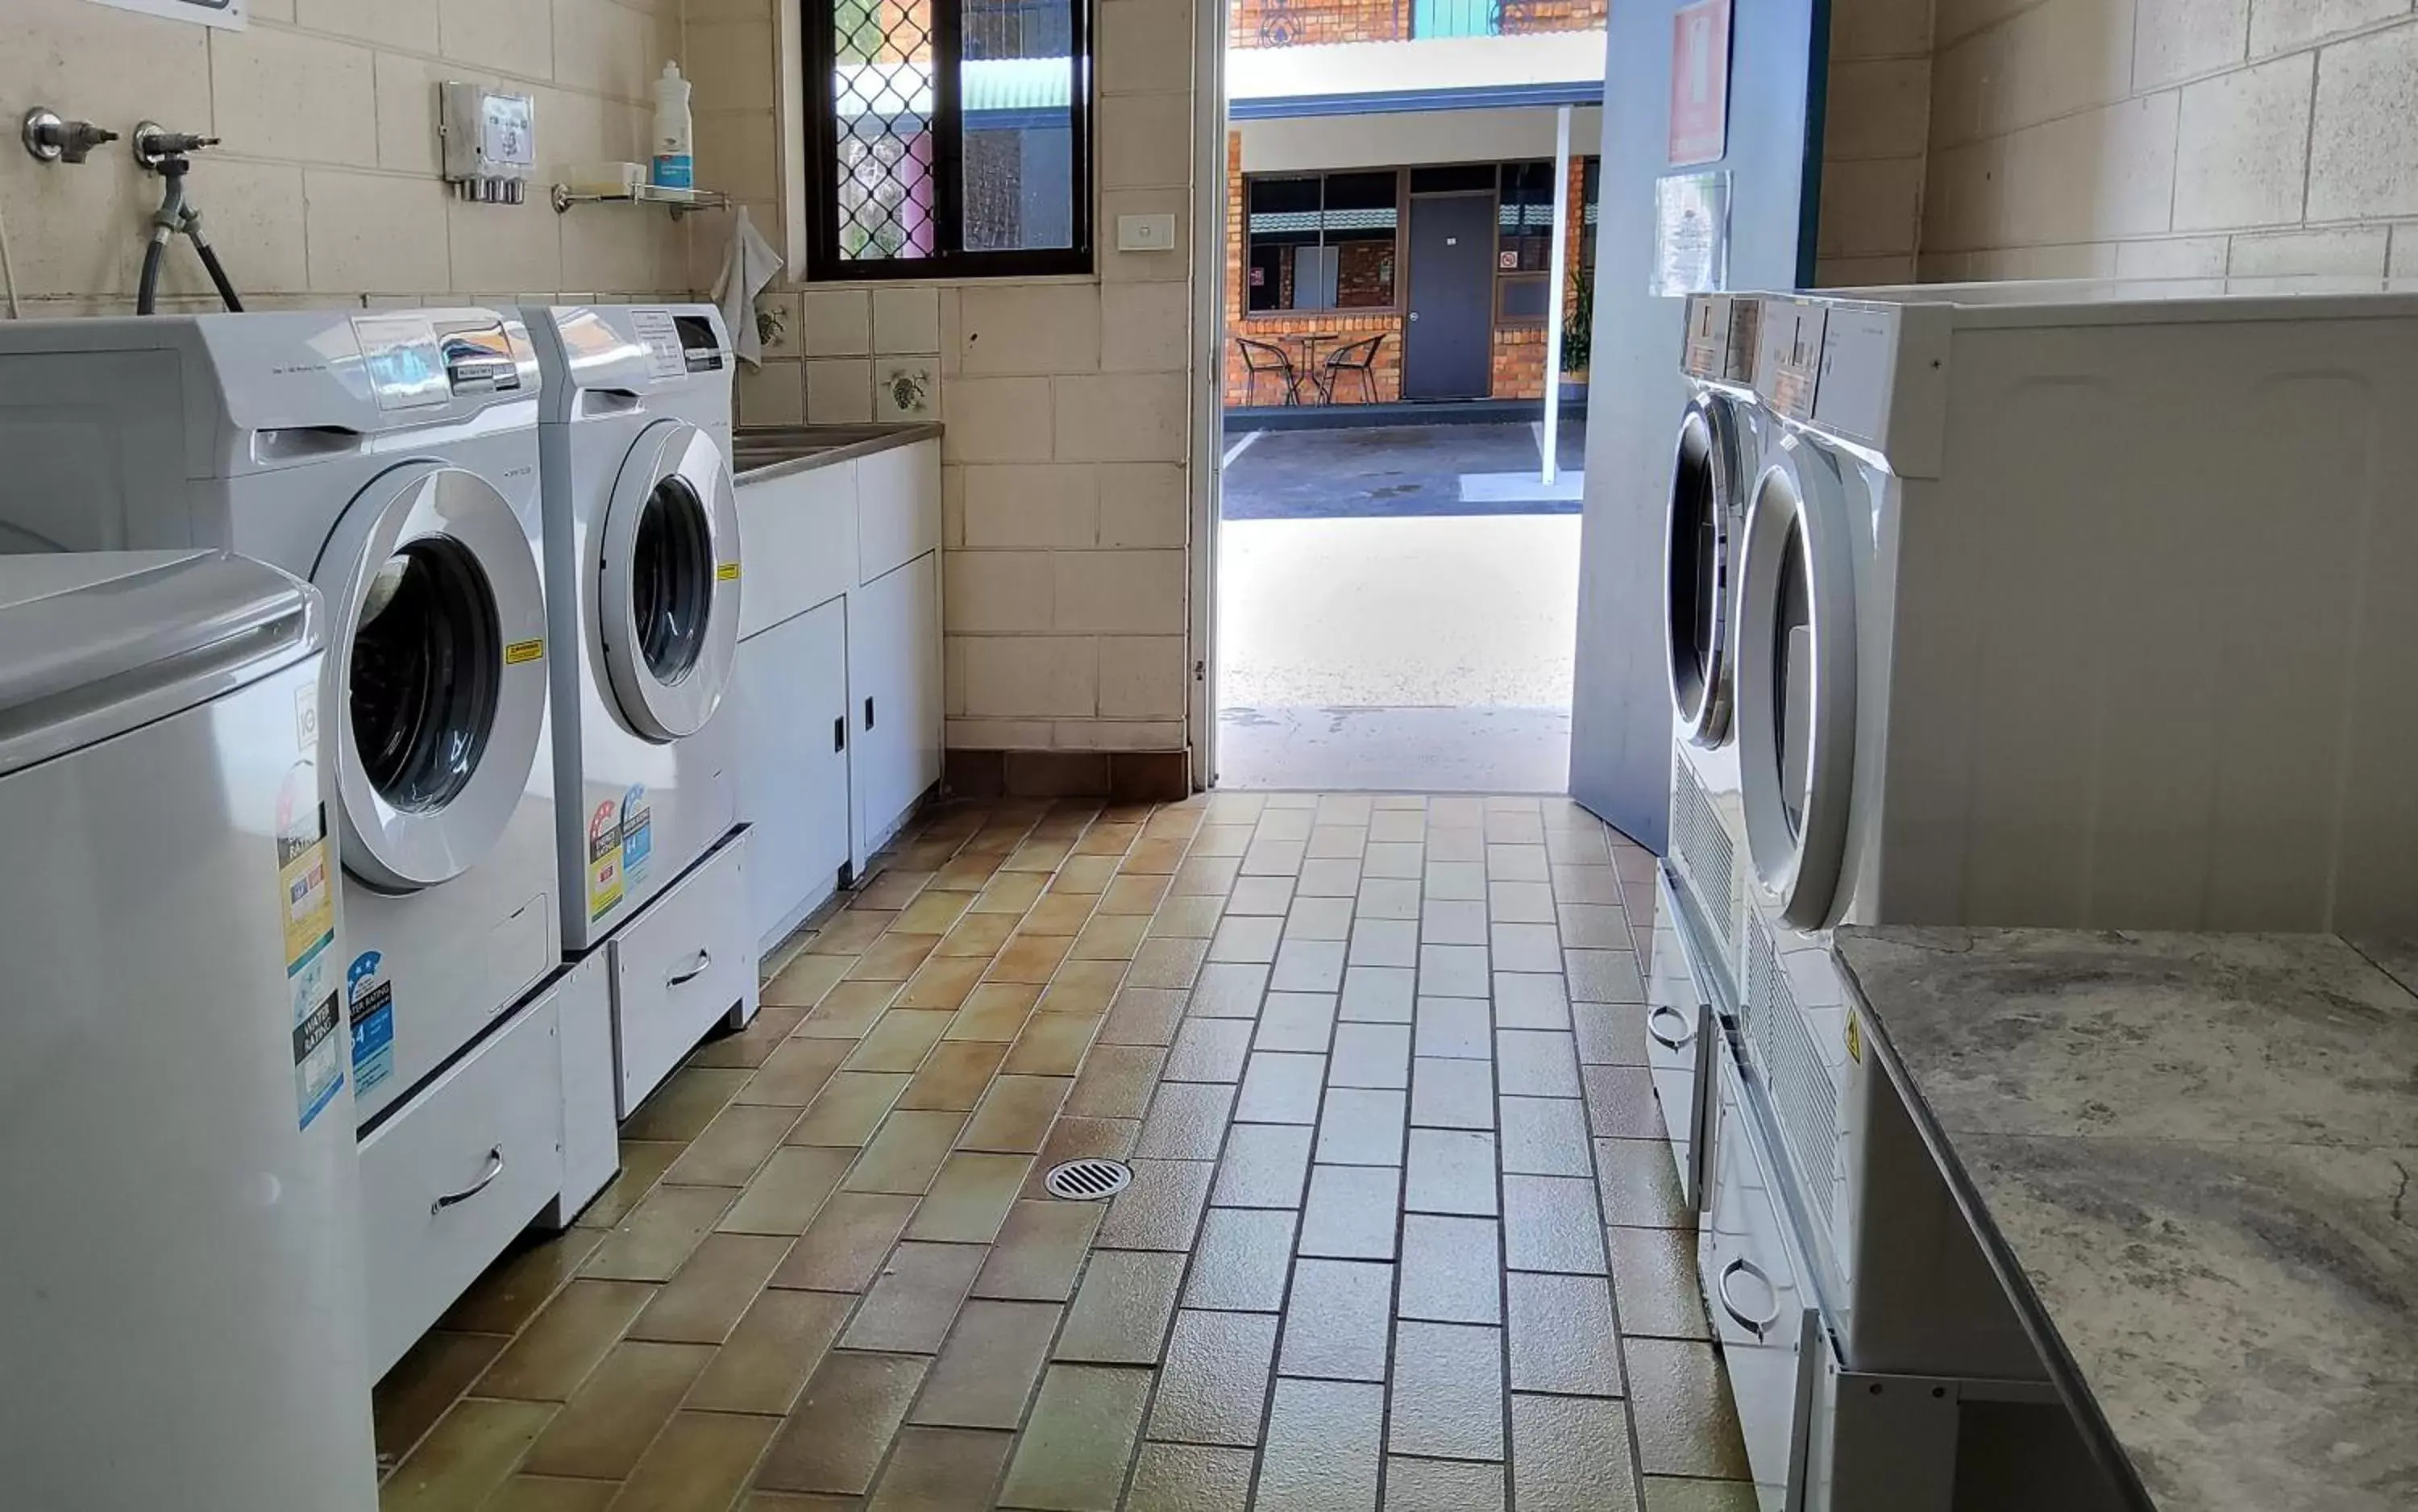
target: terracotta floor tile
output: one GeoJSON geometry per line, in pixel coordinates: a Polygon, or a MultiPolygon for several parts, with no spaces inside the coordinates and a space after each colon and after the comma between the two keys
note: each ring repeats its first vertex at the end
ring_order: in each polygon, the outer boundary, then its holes
{"type": "Polygon", "coordinates": [[[1043,896],[1024,917],[1020,931],[1027,936],[1070,937],[1077,935],[1092,916],[1096,906],[1096,896],[1088,893],[1053,892],[1043,896]]]}
{"type": "Polygon", "coordinates": [[[835,915],[819,930],[806,949],[811,953],[855,955],[860,954],[886,929],[895,916],[895,910],[851,908],[835,915]]]}
{"type": "Polygon", "coordinates": [[[738,1186],[743,1184],[781,1142],[801,1115],[797,1107],[733,1103],[715,1118],[666,1173],[665,1181],[677,1184],[738,1186]]]}
{"type": "Polygon", "coordinates": [[[1030,1155],[960,1152],[949,1155],[909,1226],[907,1239],[986,1245],[995,1238],[1033,1164],[1030,1155]]]}
{"type": "Polygon", "coordinates": [[[1267,986],[1268,968],[1265,964],[1233,962],[1206,965],[1191,988],[1186,1011],[1189,1016],[1256,1019],[1267,986]]]}
{"type": "Polygon", "coordinates": [[[1360,967],[1347,969],[1339,1004],[1339,1017],[1344,1021],[1408,1023],[1412,1021],[1416,970],[1403,968],[1360,967]]]}
{"type": "Polygon", "coordinates": [[[1076,848],[1078,854],[1121,856],[1137,841],[1141,839],[1144,826],[1140,822],[1102,820],[1092,825],[1085,831],[1076,848]]]}
{"type": "Polygon", "coordinates": [[[1163,1076],[1170,1081],[1234,1083],[1240,1079],[1253,1036],[1254,1024],[1247,1019],[1195,1017],[1186,1019],[1175,1034],[1163,1076]]]}
{"type": "Polygon", "coordinates": [[[946,1031],[954,1017],[954,1009],[942,1011],[894,1008],[886,1013],[843,1063],[846,1070],[914,1073],[946,1031]]]}
{"type": "Polygon", "coordinates": [[[1097,1016],[1105,1016],[1124,985],[1128,968],[1126,962],[1110,960],[1069,960],[1064,963],[1048,984],[1037,1005],[1038,1012],[1097,1016]]]}
{"type": "Polygon", "coordinates": [[[834,1075],[808,1107],[803,1118],[790,1130],[786,1142],[802,1145],[823,1145],[860,1148],[869,1139],[910,1084],[911,1077],[907,1073],[842,1071],[834,1075]]]}
{"type": "Polygon", "coordinates": [[[956,1112],[901,1110],[891,1113],[842,1184],[849,1191],[920,1194],[926,1189],[968,1119],[956,1112]]]}
{"type": "Polygon", "coordinates": [[[1154,1047],[1102,1045],[1094,1047],[1075,1083],[1064,1110],[1070,1116],[1087,1118],[1140,1119],[1145,1114],[1167,1052],[1154,1047]]]}
{"type": "Polygon", "coordinates": [[[1193,1445],[1144,1443],[1135,1467],[1126,1505],[1135,1512],[1246,1512],[1255,1456],[1251,1451],[1193,1445]]]}
{"type": "Polygon", "coordinates": [[[955,1428],[910,1428],[900,1430],[895,1448],[869,1507],[869,1512],[986,1512],[995,1504],[991,1498],[1015,1441],[1014,1434],[955,1428]]]}
{"type": "Polygon", "coordinates": [[[750,1078],[749,1071],[732,1068],[688,1068],[676,1071],[621,1124],[622,1138],[685,1143],[696,1138],[750,1078]]]}
{"type": "Polygon", "coordinates": [[[631,1473],[620,1506],[650,1512],[727,1512],[779,1423],[778,1418],[689,1411],[676,1412],[631,1473]]]}
{"type": "Polygon", "coordinates": [[[1387,1436],[1388,1446],[1402,1453],[1441,1458],[1495,1460],[1505,1458],[1502,1331],[1490,1327],[1404,1321],[1397,1329],[1387,1436]]]}
{"type": "Polygon", "coordinates": [[[777,1048],[736,1094],[738,1102],[803,1107],[809,1104],[852,1050],[849,1041],[795,1036],[777,1048]]]}
{"type": "Polygon", "coordinates": [[[1285,1209],[1213,1208],[1204,1216],[1183,1301],[1187,1308],[1276,1312],[1283,1306],[1297,1214],[1285,1209]]]}
{"type": "Polygon", "coordinates": [[[1302,1203],[1311,1149],[1313,1129],[1300,1125],[1236,1125],[1232,1128],[1213,1191],[1212,1201],[1221,1206],[1241,1207],[1299,1208],[1302,1203]]]}
{"type": "Polygon", "coordinates": [[[1388,1168],[1314,1166],[1312,1171],[1299,1242],[1299,1254],[1328,1258],[1392,1260],[1395,1256],[1397,1206],[1401,1172],[1388,1168]]]}
{"type": "Polygon", "coordinates": [[[1573,1097],[1581,1094],[1573,1035],[1566,1032],[1534,1031],[1500,1030],[1495,1037],[1500,1092],[1506,1096],[1573,1097]]]}
{"type": "Polygon", "coordinates": [[[988,980],[1025,983],[1048,983],[1071,946],[1071,937],[1040,935],[1021,931],[992,959],[988,980]]]}
{"type": "Polygon", "coordinates": [[[604,1241],[582,1267],[582,1275],[607,1280],[665,1281],[676,1272],[740,1193],[727,1187],[681,1186],[659,1184],[604,1241]]]}
{"type": "Polygon", "coordinates": [[[1359,1023],[1342,1023],[1336,1028],[1329,1061],[1328,1084],[1339,1087],[1408,1089],[1412,1033],[1409,1025],[1359,1023]]]}
{"type": "Polygon", "coordinates": [[[1104,1044],[1170,1046],[1183,1017],[1186,994],[1179,989],[1137,988],[1123,988],[1116,996],[1098,1037],[1104,1044]]]}
{"type": "Polygon", "coordinates": [[[1383,1387],[1279,1379],[1274,1391],[1256,1505],[1286,1512],[1374,1512],[1377,1504],[1384,1428],[1385,1394],[1383,1387]]]}
{"type": "Polygon", "coordinates": [[[1493,1052],[1489,1005],[1483,1000],[1422,997],[1417,1000],[1414,1052],[1420,1058],[1487,1061],[1493,1052]]]}
{"type": "Polygon", "coordinates": [[[1148,937],[1135,953],[1125,982],[1132,985],[1179,988],[1191,986],[1200,973],[1208,945],[1208,940],[1167,936],[1148,937]]]}
{"type": "Polygon", "coordinates": [[[1149,1420],[1148,1433],[1160,1440],[1246,1447],[1259,1443],[1278,1320],[1271,1314],[1186,1310],[1177,1316],[1149,1420]]]}
{"type": "Polygon", "coordinates": [[[1213,1162],[1187,1160],[1136,1160],[1129,1162],[1134,1174],[1130,1186],[1114,1198],[1095,1241],[1099,1247],[1112,1249],[1187,1251],[1193,1242],[1215,1169],[1213,1162]]]}
{"type": "Polygon", "coordinates": [[[765,1489],[861,1495],[868,1490],[931,1361],[926,1356],[861,1353],[835,1350],[826,1355],[758,1469],[754,1484],[765,1489]]]}
{"type": "Polygon", "coordinates": [[[380,1490],[380,1512],[457,1512],[458,1508],[480,1505],[504,1479],[559,1409],[548,1403],[466,1398],[456,1404],[380,1490]]]}
{"type": "Polygon", "coordinates": [[[1415,1059],[1409,1120],[1416,1126],[1486,1130],[1494,1126],[1493,1070],[1489,1061],[1421,1056],[1415,1059]]]}
{"type": "Polygon", "coordinates": [[[976,1299],[967,1303],[939,1356],[928,1382],[910,1417],[916,1424],[968,1428],[1015,1429],[1021,1424],[1023,1411],[1048,1357],[1063,1309],[1055,1304],[976,1299]]]}
{"type": "MultiPolygon", "coordinates": [[[[438,1327],[461,1331],[513,1335],[552,1298],[604,1237],[602,1229],[581,1227],[556,1236],[525,1236],[505,1256],[497,1260],[439,1320],[438,1327]]],[[[631,1175],[631,1143],[622,1144],[625,1163],[623,1181],[631,1175]]],[[[640,1148],[654,1151],[680,1148],[650,1144],[640,1148]]],[[[622,1207],[635,1206],[635,1197],[622,1207]]],[[[607,1217],[605,1227],[619,1218],[607,1217]]],[[[589,1211],[595,1213],[603,1199],[589,1211]]]]}
{"type": "Polygon", "coordinates": [[[1050,1128],[1021,1198],[1032,1199],[1044,1196],[1042,1182],[1048,1171],[1059,1164],[1083,1158],[1125,1159],[1130,1155],[1139,1134],[1140,1119],[1087,1118],[1063,1114],[1050,1128]]]}
{"type": "Polygon", "coordinates": [[[1025,1199],[1014,1203],[972,1291],[973,1297],[992,1299],[1064,1302],[1069,1299],[1106,1209],[1103,1204],[1064,1202],[1051,1199],[1025,1199]]]}
{"type": "Polygon", "coordinates": [[[1620,1331],[1624,1337],[1648,1336],[1709,1340],[1712,1336],[1697,1272],[1695,1236],[1691,1231],[1651,1228],[1618,1228],[1606,1230],[1614,1292],[1618,1297],[1620,1331]]]}
{"type": "Polygon", "coordinates": [[[1099,911],[1101,915],[1153,915],[1166,896],[1171,879],[1168,876],[1128,874],[1114,878],[1100,897],[1099,911]]]}
{"type": "Polygon", "coordinates": [[[504,1335],[457,1332],[439,1328],[429,1331],[376,1384],[373,1399],[375,1448],[382,1466],[390,1466],[412,1448],[512,1340],[504,1335]]]}
{"type": "Polygon", "coordinates": [[[979,1040],[1004,1044],[1014,1042],[1042,992],[1039,985],[1031,984],[985,983],[975,986],[944,1035],[945,1040],[979,1040]]]}
{"type": "Polygon", "coordinates": [[[1002,1075],[994,1079],[957,1140],[962,1149],[1013,1153],[1037,1152],[1043,1147],[1054,1119],[1075,1083],[1068,1077],[1002,1075]]]}
{"type": "Polygon", "coordinates": [[[1645,1000],[1637,958],[1629,950],[1570,949],[1564,952],[1564,963],[1569,978],[1570,999],[1574,1001],[1626,1003],[1643,1003],[1645,1000]]]}
{"type": "Polygon", "coordinates": [[[936,955],[924,961],[894,1002],[897,1008],[956,1010],[972,991],[989,963],[979,957],[959,956],[941,957],[936,955]]]}
{"type": "MultiPolygon", "coordinates": [[[[1040,898],[1048,881],[1046,874],[1014,873],[992,876],[988,867],[972,876],[975,881],[988,879],[970,910],[972,914],[993,913],[1023,914],[1040,898]]],[[[979,858],[959,858],[968,869],[982,864],[979,858]]]]}
{"type": "Polygon", "coordinates": [[[1206,939],[1213,937],[1222,913],[1223,896],[1212,894],[1185,896],[1170,895],[1160,905],[1147,932],[1148,938],[1166,937],[1206,939]]]}
{"type": "Polygon", "coordinates": [[[1617,1226],[1694,1229],[1695,1219],[1681,1193],[1670,1147],[1660,1139],[1596,1139],[1594,1143],[1599,1187],[1606,1223],[1617,1226]]]}
{"type": "Polygon", "coordinates": [[[1512,1390],[1609,1397],[1622,1394],[1622,1374],[1611,1289],[1600,1276],[1513,1273],[1507,1277],[1510,1377],[1512,1390]]]}
{"type": "Polygon", "coordinates": [[[914,1197],[842,1191],[833,1194],[771,1279],[775,1287],[858,1292],[869,1285],[907,1223],[917,1200],[914,1197]]]}
{"type": "Polygon", "coordinates": [[[688,1065],[730,1068],[753,1068],[794,1032],[807,1012],[806,1008],[763,1005],[746,1028],[739,1031],[720,1033],[700,1044],[689,1056],[688,1065]]]}
{"type": "Polygon", "coordinates": [[[862,885],[852,896],[851,907],[893,910],[905,909],[921,894],[932,878],[933,871],[901,868],[894,859],[862,885]]]}
{"type": "Polygon", "coordinates": [[[1400,1166],[1403,1159],[1406,1093],[1397,1091],[1331,1086],[1325,1094],[1324,1114],[1318,1129],[1317,1160],[1323,1164],[1343,1165],[1400,1166]]]}
{"type": "Polygon", "coordinates": [[[1338,1000],[1333,993],[1270,993],[1263,1002],[1252,1045],[1258,1049],[1305,1053],[1325,1052],[1333,1041],[1338,1000]]]}
{"type": "Polygon", "coordinates": [[[925,1353],[937,1352],[987,1254],[984,1245],[911,1242],[901,1242],[867,1291],[865,1300],[841,1338],[841,1347],[852,1350],[925,1353]]]}
{"type": "Polygon", "coordinates": [[[1643,1004],[1580,1003],[1572,1005],[1579,1057],[1583,1066],[1602,1065],[1640,1066],[1648,1063],[1649,1040],[1646,1022],[1649,1008],[1643,1004]]]}
{"type": "Polygon", "coordinates": [[[627,1477],[650,1441],[661,1428],[714,1353],[708,1346],[627,1341],[616,1345],[534,1443],[520,1468],[533,1474],[612,1479],[627,1477]]]}
{"type": "Polygon", "coordinates": [[[803,1037],[852,1040],[862,1038],[875,1024],[901,990],[901,984],[890,982],[844,982],[834,987],[807,1015],[797,1031],[803,1037]]]}
{"type": "Polygon", "coordinates": [[[1094,904],[1118,873],[1121,858],[1101,856],[1078,856],[1067,861],[1050,879],[1047,895],[1064,896],[1079,896],[1094,904]]]}
{"type": "Polygon", "coordinates": [[[1635,1512],[1635,1471],[1630,1459],[1628,1427],[1618,1403],[1592,1398],[1515,1395],[1512,1398],[1513,1461],[1512,1477],[1516,1504],[1524,1512],[1635,1512]]]}
{"type": "Polygon", "coordinates": [[[685,1405],[692,1409],[783,1415],[789,1412],[804,1383],[836,1336],[856,1299],[838,1292],[769,1290],[758,1294],[689,1394],[685,1405]]]}
{"type": "Polygon", "coordinates": [[[860,1512],[863,1503],[859,1497],[826,1496],[757,1489],[749,1492],[733,1512],[860,1512]]]}
{"type": "Polygon", "coordinates": [[[921,892],[902,909],[893,926],[894,932],[909,935],[943,935],[956,924],[971,905],[972,894],[962,892],[928,890],[921,892]]]}
{"type": "Polygon", "coordinates": [[[889,981],[905,982],[932,952],[938,944],[938,936],[898,934],[894,932],[883,936],[870,945],[860,956],[848,974],[850,980],[889,981]]]}
{"type": "Polygon", "coordinates": [[[1027,839],[1013,851],[1002,864],[1002,870],[1020,871],[1053,872],[1069,858],[1073,849],[1072,842],[1033,839],[1027,839]]]}
{"type": "Polygon", "coordinates": [[[1100,1016],[1048,1012],[1049,998],[1045,994],[1041,1010],[1030,1017],[1005,1059],[1004,1072],[1020,1076],[1073,1077],[1083,1063],[1084,1056],[1101,1022],[1100,1016]]]}
{"type": "Polygon", "coordinates": [[[478,1504],[479,1512],[605,1512],[622,1490],[622,1482],[520,1474],[508,1477],[490,1498],[478,1504]]]}
{"type": "MultiPolygon", "coordinates": [[[[578,1230],[610,1229],[650,1191],[685,1147],[676,1142],[642,1140],[624,1138],[619,1141],[620,1172],[576,1215],[574,1222],[578,1230]]],[[[566,1245],[574,1237],[567,1233],[555,1242],[566,1245]]]]}
{"type": "Polygon", "coordinates": [[[1049,1368],[1009,1471],[1001,1500],[1002,1505],[1065,1512],[1111,1512],[1118,1504],[1140,1430],[1153,1375],[1146,1370],[1056,1364],[1049,1368]]]}
{"type": "Polygon", "coordinates": [[[1397,1315],[1402,1319],[1492,1325],[1502,1322],[1502,1275],[1496,1223],[1490,1219],[1411,1214],[1403,1217],[1397,1315]]]}
{"type": "Polygon", "coordinates": [[[562,1289],[477,1381],[474,1390],[482,1397],[554,1401],[565,1401],[652,1297],[655,1289],[642,1284],[576,1279],[562,1289]]]}
{"type": "Polygon", "coordinates": [[[1666,1136],[1659,1104],[1655,1101],[1649,1071],[1640,1066],[1596,1065],[1584,1068],[1583,1080],[1588,1116],[1595,1134],[1601,1138],[1653,1139],[1666,1136]]]}
{"type": "Polygon", "coordinates": [[[826,1146],[787,1146],[775,1153],[716,1226],[718,1232],[766,1235],[795,1239],[816,1216],[857,1156],[855,1149],[826,1146]]]}
{"type": "Polygon", "coordinates": [[[1159,1360],[1168,1324],[1174,1312],[1186,1258],[1180,1254],[1100,1250],[1093,1254],[1057,1343],[1054,1359],[1094,1364],[1155,1365],[1159,1360]]]}
{"type": "Polygon", "coordinates": [[[1506,1504],[1506,1470],[1498,1464],[1393,1457],[1387,1462],[1384,1512],[1503,1512],[1506,1504]]]}
{"type": "Polygon", "coordinates": [[[1502,1168],[1506,1173],[1584,1177],[1594,1175],[1584,1107],[1576,1100],[1506,1096],[1500,1103],[1502,1168]]]}
{"type": "MultiPolygon", "coordinates": [[[[1234,1091],[1231,1086],[1211,1082],[1169,1081],[1162,1083],[1155,1096],[1136,1147],[1136,1153],[1148,1159],[1215,1160],[1222,1148],[1234,1091]]],[[[1181,1042],[1168,1062],[1171,1074],[1185,1048],[1181,1042]]],[[[1218,1021],[1195,1021],[1194,1026],[1218,1021]]]]}
{"type": "Polygon", "coordinates": [[[1509,1269],[1592,1275],[1606,1275],[1600,1221],[1592,1183],[1573,1178],[1507,1176],[1502,1182],[1507,1262],[1509,1269]]]}
{"type": "Polygon", "coordinates": [[[1094,960],[1131,960],[1143,941],[1148,921],[1146,913],[1129,912],[1114,914],[1102,913],[1092,918],[1078,936],[1071,954],[1074,958],[1094,960]]]}
{"type": "Polygon", "coordinates": [[[979,958],[987,960],[997,954],[1018,926],[1022,915],[1018,912],[980,910],[967,912],[944,937],[935,951],[933,959],[979,958]]]}
{"type": "Polygon", "coordinates": [[[1163,875],[1175,872],[1186,857],[1189,842],[1171,836],[1139,840],[1125,855],[1121,870],[1130,874],[1163,875]]]}
{"type": "Polygon", "coordinates": [[[1237,1120],[1257,1123],[1313,1123],[1317,1117],[1326,1064],[1325,1056],[1255,1051],[1248,1060],[1235,1112],[1237,1120]]]}
{"type": "Polygon", "coordinates": [[[797,955],[784,970],[759,989],[759,1000],[765,1004],[813,1007],[845,974],[851,956],[807,953],[797,955]]]}
{"type": "Polygon", "coordinates": [[[707,1235],[679,1272],[661,1289],[631,1326],[627,1337],[660,1342],[720,1345],[785,1256],[792,1241],[777,1236],[715,1233],[707,1235]]]}
{"type": "Polygon", "coordinates": [[[999,1043],[975,1040],[956,1040],[939,1043],[907,1086],[896,1106],[903,1108],[971,1112],[983,1096],[1009,1048],[999,1043]]]}

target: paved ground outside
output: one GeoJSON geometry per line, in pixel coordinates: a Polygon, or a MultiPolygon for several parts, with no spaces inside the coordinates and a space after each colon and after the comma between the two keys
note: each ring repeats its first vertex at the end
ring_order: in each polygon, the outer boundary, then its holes
{"type": "Polygon", "coordinates": [[[1230,787],[1310,787],[1324,789],[1561,792],[1566,789],[1579,533],[1578,502],[1584,424],[1565,425],[1560,445],[1566,470],[1553,486],[1538,482],[1539,436],[1530,425],[1492,424],[1268,433],[1230,438],[1219,566],[1219,785],[1230,787]]]}

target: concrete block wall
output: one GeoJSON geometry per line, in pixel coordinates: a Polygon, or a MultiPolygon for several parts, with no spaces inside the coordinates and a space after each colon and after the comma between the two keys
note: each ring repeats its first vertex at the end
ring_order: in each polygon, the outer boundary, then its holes
{"type": "Polygon", "coordinates": [[[1933,0],[1834,0],[1831,15],[1814,283],[1827,286],[1911,282],[1917,275],[1932,108],[1933,0]]]}
{"type": "MultiPolygon", "coordinates": [[[[439,180],[435,83],[457,78],[493,83],[534,96],[541,173],[562,162],[645,157],[651,118],[649,83],[681,45],[681,0],[252,0],[250,29],[234,33],[74,0],[8,0],[0,63],[0,102],[9,120],[38,102],[127,133],[141,117],[225,139],[198,159],[188,183],[238,291],[256,308],[508,301],[522,296],[653,297],[689,287],[684,234],[659,207],[585,206],[559,218],[538,190],[524,206],[460,204],[439,180]]],[[[0,155],[0,208],[12,246],[19,294],[28,317],[131,313],[149,219],[161,188],[115,142],[81,165],[40,165],[18,150],[0,155]]],[[[217,308],[195,259],[180,245],[165,264],[164,308],[217,308]]]]}

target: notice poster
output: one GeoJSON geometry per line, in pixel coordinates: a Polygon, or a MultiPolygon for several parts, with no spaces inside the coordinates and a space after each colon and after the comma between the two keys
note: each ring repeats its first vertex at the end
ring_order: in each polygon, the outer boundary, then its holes
{"type": "Polygon", "coordinates": [[[1725,155],[1727,88],[1730,64],[1731,0],[1694,0],[1676,10],[1674,23],[1667,166],[1682,167],[1716,161],[1725,155]]]}
{"type": "Polygon", "coordinates": [[[1728,175],[1721,173],[1665,176],[1656,181],[1655,251],[1649,293],[1661,297],[1680,297],[1723,288],[1726,273],[1728,175]]]}

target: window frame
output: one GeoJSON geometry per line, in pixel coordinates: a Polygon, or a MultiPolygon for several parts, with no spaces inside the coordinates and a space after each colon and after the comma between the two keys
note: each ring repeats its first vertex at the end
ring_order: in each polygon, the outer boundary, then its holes
{"type": "Polygon", "coordinates": [[[990,251],[964,251],[962,68],[962,0],[931,0],[933,53],[931,132],[936,252],[933,256],[849,259],[840,256],[837,156],[840,136],[835,88],[838,19],[833,0],[799,0],[806,84],[806,280],[809,283],[1070,276],[1093,276],[1095,267],[1094,0],[1067,0],[1071,78],[1069,95],[1071,247],[990,251]]]}
{"type": "MultiPolygon", "coordinates": [[[[1398,166],[1391,168],[1341,168],[1241,175],[1241,216],[1237,298],[1241,305],[1240,318],[1246,323],[1365,318],[1401,314],[1406,309],[1407,244],[1406,239],[1408,207],[1407,169],[1398,166]],[[1394,274],[1391,301],[1384,305],[1336,306],[1312,309],[1250,310],[1248,276],[1251,264],[1250,206],[1252,183],[1261,180],[1314,178],[1321,181],[1322,220],[1325,199],[1324,181],[1336,176],[1391,174],[1395,183],[1394,274]]],[[[1323,224],[1320,246],[1324,246],[1323,224]]]]}
{"type": "MultiPolygon", "coordinates": [[[[1527,331],[1545,329],[1549,322],[1545,315],[1529,316],[1505,313],[1506,285],[1526,282],[1549,284],[1552,275],[1549,267],[1537,269],[1503,270],[1497,263],[1494,290],[1494,315],[1496,330],[1527,331]]],[[[1581,191],[1575,206],[1579,212],[1580,232],[1567,243],[1570,276],[1576,281],[1592,277],[1592,262],[1584,254],[1585,208],[1584,170],[1582,165],[1581,191]]],[[[1497,219],[1499,227],[1502,169],[1520,162],[1542,161],[1550,170],[1552,160],[1506,160],[1497,165],[1497,219]]],[[[1571,162],[1576,166],[1599,160],[1593,154],[1572,154],[1571,162]]]]}

